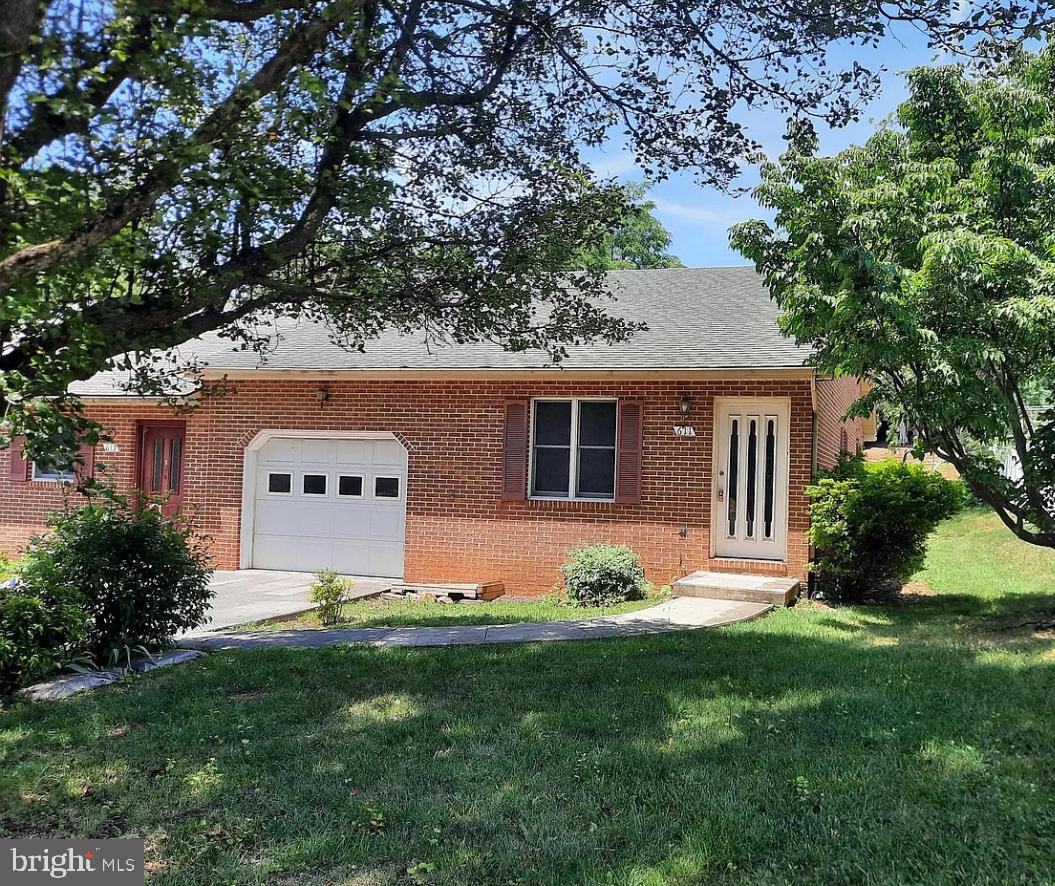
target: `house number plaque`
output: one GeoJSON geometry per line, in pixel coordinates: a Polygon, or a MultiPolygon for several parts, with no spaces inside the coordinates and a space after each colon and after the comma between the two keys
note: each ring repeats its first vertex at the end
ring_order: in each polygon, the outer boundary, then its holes
{"type": "Polygon", "coordinates": [[[696,432],[694,426],[686,425],[675,425],[673,429],[675,437],[696,437],[696,432]]]}

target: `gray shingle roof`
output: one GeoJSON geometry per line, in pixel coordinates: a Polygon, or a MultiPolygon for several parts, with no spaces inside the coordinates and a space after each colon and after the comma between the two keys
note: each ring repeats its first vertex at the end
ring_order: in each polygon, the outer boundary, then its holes
{"type": "MultiPolygon", "coordinates": [[[[570,347],[562,369],[766,369],[803,367],[809,352],[784,336],[777,327],[778,311],[753,267],[724,267],[611,272],[608,284],[614,300],[604,305],[609,314],[648,324],[627,342],[570,347]]],[[[426,345],[424,336],[389,332],[367,343],[365,353],[350,352],[333,343],[325,326],[313,323],[288,321],[278,324],[275,345],[263,361],[255,352],[233,350],[231,343],[211,334],[180,347],[183,357],[192,355],[210,370],[242,371],[262,368],[271,370],[486,369],[540,369],[550,366],[546,353],[535,351],[510,353],[493,344],[426,345]]],[[[114,393],[115,375],[103,373],[74,389],[83,395],[114,393]]]]}

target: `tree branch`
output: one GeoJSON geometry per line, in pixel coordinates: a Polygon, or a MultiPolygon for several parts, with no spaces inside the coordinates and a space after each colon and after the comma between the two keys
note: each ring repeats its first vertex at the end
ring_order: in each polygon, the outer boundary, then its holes
{"type": "Polygon", "coordinates": [[[247,108],[280,85],[289,72],[313,53],[324,41],[340,19],[332,12],[313,19],[293,32],[253,77],[236,87],[220,105],[188,137],[153,168],[139,185],[96,215],[90,222],[63,238],[24,247],[0,261],[0,293],[33,275],[50,270],[75,258],[94,248],[149,211],[156,201],[177,183],[183,170],[210,150],[213,142],[224,134],[247,108]]]}
{"type": "Polygon", "coordinates": [[[39,32],[47,5],[46,0],[6,0],[0,20],[0,145],[3,141],[8,99],[22,68],[23,57],[33,36],[39,32]]]}

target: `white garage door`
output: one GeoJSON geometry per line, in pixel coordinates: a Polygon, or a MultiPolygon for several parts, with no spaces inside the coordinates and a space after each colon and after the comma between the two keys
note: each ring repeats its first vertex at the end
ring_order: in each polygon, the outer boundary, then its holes
{"type": "Polygon", "coordinates": [[[304,571],[331,569],[343,574],[402,578],[405,538],[407,451],[393,439],[340,439],[273,437],[259,450],[255,474],[252,567],[264,569],[304,571]]]}

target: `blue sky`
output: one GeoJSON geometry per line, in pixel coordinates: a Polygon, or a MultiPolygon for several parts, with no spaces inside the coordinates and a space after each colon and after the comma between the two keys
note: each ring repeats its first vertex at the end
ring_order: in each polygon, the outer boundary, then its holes
{"type": "MultiPolygon", "coordinates": [[[[712,188],[701,188],[694,180],[691,172],[686,171],[654,186],[648,194],[657,205],[656,215],[673,236],[672,250],[687,266],[706,266],[744,264],[744,259],[728,246],[728,228],[738,221],[766,215],[749,195],[733,196],[712,188]]],[[[905,29],[889,35],[876,50],[865,51],[858,48],[836,47],[830,55],[834,64],[847,64],[858,58],[866,67],[884,70],[882,95],[863,108],[860,121],[847,127],[819,132],[821,152],[832,153],[864,140],[874,131],[876,122],[888,116],[907,95],[900,72],[935,61],[934,51],[927,48],[925,39],[915,30],[905,29]]],[[[751,133],[769,155],[776,156],[781,152],[786,120],[780,113],[772,110],[760,110],[743,117],[751,133]]],[[[601,176],[613,176],[627,182],[644,180],[642,173],[634,167],[633,156],[615,141],[602,152],[596,152],[587,159],[601,176]]],[[[749,186],[757,179],[749,171],[739,184],[749,186]]]]}

